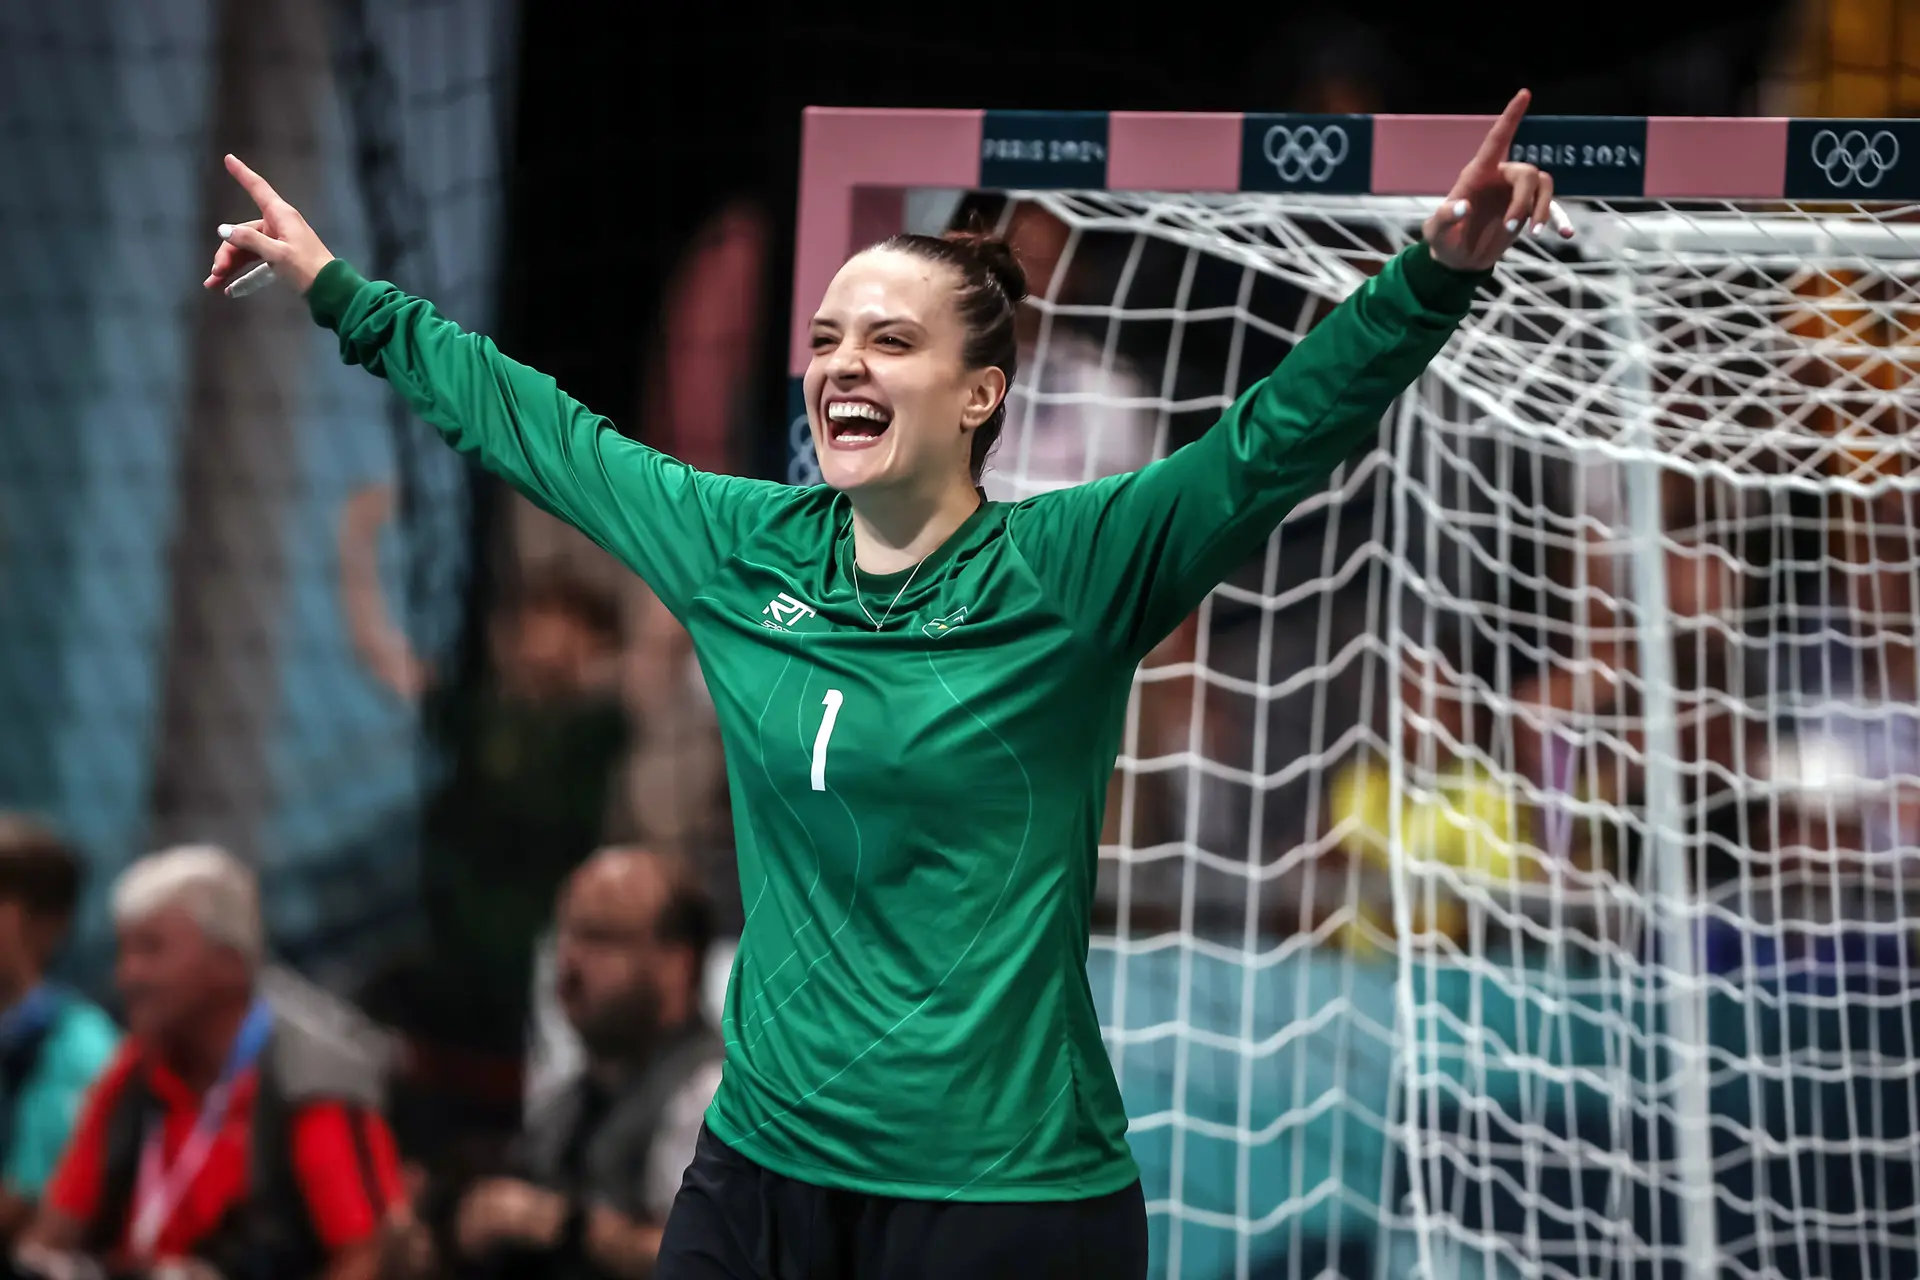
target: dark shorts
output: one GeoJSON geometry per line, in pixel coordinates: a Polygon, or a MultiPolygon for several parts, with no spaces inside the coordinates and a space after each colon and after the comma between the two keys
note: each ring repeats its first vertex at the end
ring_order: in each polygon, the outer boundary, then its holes
{"type": "Polygon", "coordinates": [[[1143,1191],[1138,1182],[1114,1194],[1080,1201],[999,1203],[914,1200],[821,1188],[771,1173],[727,1147],[703,1127],[695,1153],[669,1215],[654,1274],[657,1280],[1061,1280],[1143,1280],[1147,1272],[1147,1225],[1143,1191]]]}

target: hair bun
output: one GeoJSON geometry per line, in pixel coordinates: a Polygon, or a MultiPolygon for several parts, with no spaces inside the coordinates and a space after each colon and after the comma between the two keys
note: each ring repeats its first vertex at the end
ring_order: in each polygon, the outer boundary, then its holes
{"type": "Polygon", "coordinates": [[[1011,304],[1018,305],[1028,297],[1027,277],[1010,243],[1004,237],[980,231],[959,231],[949,233],[946,238],[974,258],[984,270],[999,286],[1011,304]]]}

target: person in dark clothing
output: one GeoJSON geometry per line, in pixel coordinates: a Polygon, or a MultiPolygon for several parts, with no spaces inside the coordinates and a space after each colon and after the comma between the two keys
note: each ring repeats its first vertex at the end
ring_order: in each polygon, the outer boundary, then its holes
{"type": "Polygon", "coordinates": [[[615,676],[621,646],[620,605],[608,594],[572,577],[544,574],[515,596],[504,612],[494,644],[495,672],[487,687],[464,695],[448,689],[426,708],[438,738],[456,747],[455,773],[428,818],[427,888],[436,955],[457,962],[458,976],[446,984],[450,996],[465,992],[487,997],[479,1010],[458,999],[435,1003],[462,1016],[448,1033],[477,1048],[519,1050],[534,948],[560,884],[600,844],[615,769],[626,747],[626,725],[615,676]]]}
{"type": "Polygon", "coordinates": [[[558,1001],[586,1051],[586,1066],[530,1118],[501,1176],[480,1180],[463,1195],[454,1218],[454,1249],[468,1275],[594,1278],[646,1274],[720,1076],[722,1043],[702,1011],[700,992],[714,912],[698,878],[681,861],[632,847],[600,851],[570,878],[559,904],[557,967],[558,1001]]]}
{"type": "Polygon", "coordinates": [[[497,609],[491,625],[488,678],[474,686],[423,682],[422,724],[448,755],[450,770],[424,817],[422,887],[427,933],[424,946],[394,958],[359,995],[369,1013],[400,1032],[408,1046],[393,1108],[396,1129],[407,1148],[447,1154],[447,1166],[490,1161],[520,1125],[527,1014],[537,940],[550,923],[552,904],[562,881],[600,845],[629,731],[618,680],[623,631],[620,602],[613,594],[567,572],[551,569],[532,573],[497,609]]]}
{"type": "Polygon", "coordinates": [[[47,970],[66,937],[85,876],[80,854],[55,832],[21,816],[0,813],[0,1241],[10,1243],[31,1220],[67,1142],[86,1091],[112,1056],[120,1035],[106,1013],[76,992],[48,979],[47,970]]]}

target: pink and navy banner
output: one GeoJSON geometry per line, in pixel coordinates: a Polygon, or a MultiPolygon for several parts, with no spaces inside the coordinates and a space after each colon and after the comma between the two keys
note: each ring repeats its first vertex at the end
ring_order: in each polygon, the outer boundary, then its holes
{"type": "MultiPolygon", "coordinates": [[[[1227,114],[991,111],[940,113],[860,112],[809,113],[809,142],[831,147],[836,133],[882,131],[923,116],[944,115],[956,143],[973,135],[975,145],[924,157],[944,168],[949,182],[986,188],[1233,191],[1398,195],[1438,194],[1448,184],[1482,138],[1490,118],[1474,116],[1227,114]]],[[[1565,117],[1535,115],[1522,122],[1510,156],[1552,172],[1559,193],[1579,197],[1668,199],[1912,200],[1920,197],[1920,120],[1864,119],[1565,117]]]]}
{"type": "MultiPolygon", "coordinates": [[[[913,189],[1056,189],[1181,192],[1265,192],[1432,197],[1443,193],[1482,139],[1492,117],[1452,116],[938,110],[908,111],[814,108],[805,117],[790,373],[805,368],[805,316],[846,254],[865,238],[898,227],[899,193],[913,189]]],[[[1553,174],[1558,194],[1578,198],[1675,201],[1769,200],[1902,202],[1920,200],[1920,120],[1530,116],[1520,127],[1511,158],[1536,164],[1553,174]]]]}

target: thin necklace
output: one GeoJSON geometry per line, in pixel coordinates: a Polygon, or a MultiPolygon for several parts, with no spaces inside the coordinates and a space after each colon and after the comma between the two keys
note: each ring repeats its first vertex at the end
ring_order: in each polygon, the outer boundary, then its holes
{"type": "Polygon", "coordinates": [[[919,567],[925,563],[925,557],[915,563],[907,579],[883,613],[881,619],[876,622],[865,605],[860,585],[857,559],[850,548],[850,561],[857,603],[869,622],[876,631],[880,631],[895,606],[917,574],[919,567]]]}
{"type": "MultiPolygon", "coordinates": [[[[884,611],[880,620],[876,622],[865,605],[860,584],[856,552],[851,534],[851,517],[846,525],[849,535],[849,559],[855,593],[856,603],[876,631],[880,631],[893,609],[917,575],[918,570],[932,553],[916,561],[905,582],[884,611]]],[[[981,490],[980,495],[982,506],[985,501],[985,493],[981,490]]]]}

